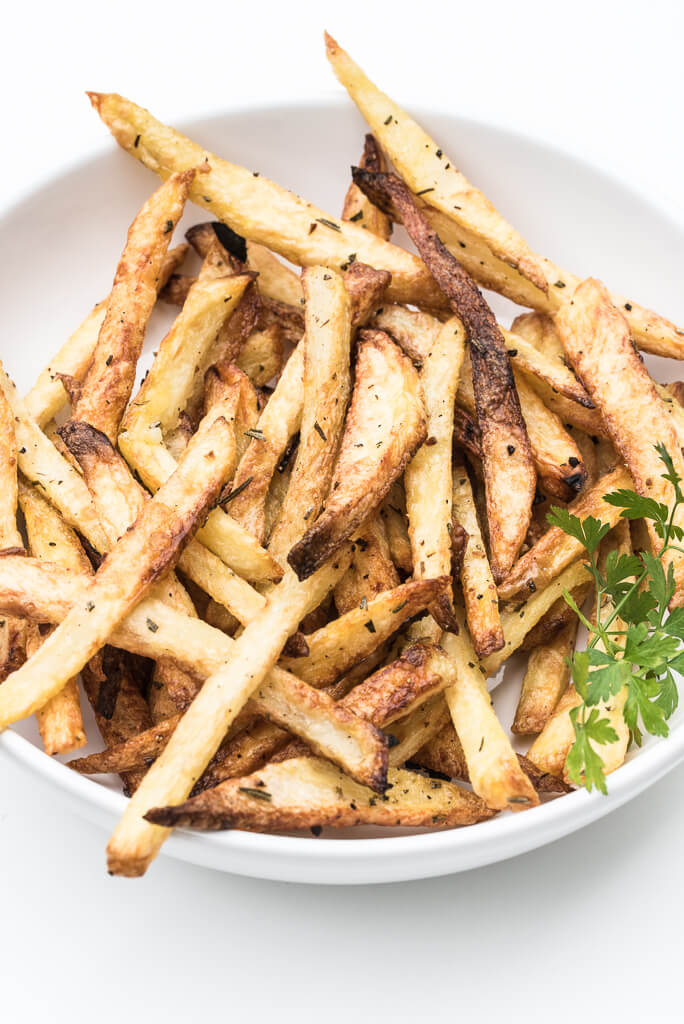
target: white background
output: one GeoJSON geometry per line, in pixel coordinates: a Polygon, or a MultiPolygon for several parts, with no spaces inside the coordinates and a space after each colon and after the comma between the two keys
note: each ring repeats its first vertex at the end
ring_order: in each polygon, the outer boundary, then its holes
{"type": "MultiPolygon", "coordinates": [[[[6,761],[0,783],[0,1016],[9,1022],[240,1020],[424,1019],[633,1021],[681,1019],[680,953],[684,895],[680,879],[684,847],[684,766],[628,806],[582,832],[522,858],[461,876],[383,887],[326,889],[253,881],[193,868],[161,857],[143,882],[109,879],[104,872],[104,834],[55,807],[6,761]]],[[[254,3],[75,3],[66,1],[44,9],[24,3],[3,14],[1,201],[109,142],[82,93],[86,87],[128,94],[170,121],[228,107],[235,101],[339,93],[323,55],[321,32],[327,26],[387,90],[408,105],[431,102],[557,143],[681,205],[683,80],[680,50],[684,18],[679,2],[462,3],[254,3]]],[[[11,248],[3,239],[3,260],[11,259],[11,248]]]]}

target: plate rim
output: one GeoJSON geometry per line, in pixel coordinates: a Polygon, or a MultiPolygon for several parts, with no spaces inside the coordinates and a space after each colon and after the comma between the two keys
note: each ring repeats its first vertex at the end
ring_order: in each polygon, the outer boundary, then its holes
{"type": "MultiPolygon", "coordinates": [[[[547,844],[602,817],[645,790],[684,759],[684,722],[677,733],[650,745],[612,774],[608,796],[579,790],[534,808],[532,816],[517,813],[467,828],[435,831],[412,835],[345,839],[271,835],[231,830],[209,834],[176,829],[161,849],[174,858],[235,873],[289,881],[338,884],[404,880],[458,872],[502,860],[547,844]],[[251,866],[215,863],[221,855],[229,859],[232,853],[242,859],[255,854],[259,861],[251,866]],[[458,863],[446,866],[437,864],[446,852],[458,857],[458,863]],[[345,864],[354,874],[344,878],[339,868],[345,864]],[[498,843],[492,844],[490,825],[495,824],[498,843]]],[[[548,141],[528,130],[517,130],[492,118],[471,117],[435,104],[406,104],[416,118],[443,117],[502,136],[513,145],[519,142],[542,149],[614,184],[684,233],[684,212],[666,197],[652,195],[645,186],[555,140],[548,141]]],[[[88,817],[87,805],[99,818],[118,819],[128,802],[124,794],[93,782],[52,759],[26,738],[10,728],[0,735],[0,753],[68,797],[82,815],[88,817]]],[[[190,132],[198,123],[248,114],[260,115],[282,110],[283,116],[303,108],[348,110],[350,102],[344,93],[321,90],[316,97],[296,96],[270,101],[245,97],[226,107],[194,113],[179,119],[179,131],[190,132]]],[[[12,194],[0,206],[0,223],[39,192],[54,186],[119,148],[106,136],[103,142],[12,194]]]]}

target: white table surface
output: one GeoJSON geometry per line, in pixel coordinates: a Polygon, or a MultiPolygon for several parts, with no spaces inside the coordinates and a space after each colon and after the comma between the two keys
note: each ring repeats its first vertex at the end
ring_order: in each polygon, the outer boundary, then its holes
{"type": "MultiPolygon", "coordinates": [[[[0,783],[0,1016],[4,1021],[94,1021],[271,1020],[421,1019],[631,1021],[681,1019],[680,940],[684,900],[681,871],[684,842],[684,766],[626,807],[580,833],[518,859],[459,876],[401,885],[327,889],[253,881],[159,859],[143,881],[111,880],[104,871],[104,833],[55,807],[15,766],[4,767],[0,783]]],[[[82,94],[85,88],[117,90],[173,120],[244,101],[339,92],[322,54],[321,31],[328,27],[388,91],[409,105],[447,96],[455,111],[551,140],[681,205],[683,7],[672,2],[483,3],[479,4],[331,3],[148,3],[123,0],[109,6],[64,1],[49,8],[15,4],[3,14],[1,190],[2,203],[109,141],[82,94]]]]}

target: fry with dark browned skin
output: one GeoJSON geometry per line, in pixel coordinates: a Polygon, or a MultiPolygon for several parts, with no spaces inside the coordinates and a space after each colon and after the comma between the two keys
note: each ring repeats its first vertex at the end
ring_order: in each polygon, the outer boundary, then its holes
{"type": "Polygon", "coordinates": [[[192,532],[224,482],[226,437],[230,437],[230,426],[218,419],[207,432],[198,433],[188,447],[173,477],[142,510],[132,530],[125,534],[106,558],[87,589],[86,595],[29,661],[4,682],[0,695],[0,727],[4,728],[36,710],[61,689],[105,643],[114,628],[140,598],[147,588],[169,569],[183,542],[192,532]]]}
{"type": "MultiPolygon", "coordinates": [[[[673,485],[664,478],[662,463],[655,444],[665,445],[679,478],[684,478],[684,458],[672,420],[645,367],[632,346],[628,323],[613,303],[605,286],[595,279],[588,279],[579,285],[571,299],[555,318],[563,346],[600,412],[613,444],[630,472],[637,492],[671,508],[676,500],[673,485]]],[[[665,558],[666,563],[673,566],[676,588],[671,605],[676,606],[684,602],[684,554],[672,549],[665,558]]],[[[663,545],[650,520],[649,529],[654,552],[663,545]]],[[[675,513],[674,524],[684,528],[684,511],[675,513]]]]}
{"type": "MultiPolygon", "coordinates": [[[[427,423],[428,438],[405,469],[404,482],[414,577],[418,579],[450,574],[452,558],[451,532],[452,506],[452,456],[454,404],[465,348],[465,332],[459,317],[454,317],[445,323],[435,337],[431,352],[423,363],[420,373],[427,423]]],[[[449,586],[430,609],[434,624],[434,639],[438,641],[441,628],[457,632],[458,626],[453,611],[453,595],[449,586]]]]}
{"type": "Polygon", "coordinates": [[[474,794],[451,783],[437,783],[418,774],[399,769],[390,770],[388,777],[391,787],[381,801],[372,791],[352,781],[328,763],[315,758],[293,758],[282,763],[270,765],[250,776],[228,780],[180,805],[152,809],[144,816],[150,821],[169,827],[179,826],[212,829],[240,828],[255,831],[279,831],[324,826],[341,827],[359,824],[425,826],[449,828],[481,821],[491,816],[482,801],[474,794]]]}
{"type": "MultiPolygon", "coordinates": [[[[372,204],[353,182],[346,193],[342,214],[343,220],[359,224],[375,235],[385,240],[389,240],[392,232],[392,222],[388,217],[372,204]]],[[[364,148],[359,164],[361,168],[376,172],[383,172],[388,169],[383,155],[373,135],[366,133],[364,141],[364,148]]]]}
{"type": "Polygon", "coordinates": [[[385,525],[381,515],[377,514],[369,518],[355,537],[355,549],[353,561],[348,571],[335,588],[334,593],[335,606],[339,615],[351,610],[365,600],[367,604],[384,591],[390,590],[398,586],[400,581],[391,557],[385,525]]]}
{"type": "Polygon", "coordinates": [[[573,653],[578,623],[577,616],[572,619],[550,642],[531,651],[522,685],[521,693],[511,731],[518,734],[537,734],[541,732],[554,710],[570,679],[569,659],[573,653]]]}
{"type": "MultiPolygon", "coordinates": [[[[566,534],[558,527],[550,527],[535,545],[515,563],[507,577],[498,585],[499,599],[508,601],[520,594],[542,589],[573,561],[582,556],[584,549],[578,541],[566,534]]],[[[570,512],[582,519],[592,516],[613,527],[620,517],[620,510],[602,500],[604,495],[621,488],[628,488],[632,486],[630,475],[622,466],[600,478],[595,484],[568,506],[570,512]]]]}
{"type": "Polygon", "coordinates": [[[452,512],[454,521],[466,531],[466,541],[459,573],[462,586],[468,629],[478,658],[485,657],[503,646],[504,638],[499,615],[498,598],[479,523],[471,485],[465,466],[459,462],[453,464],[453,497],[452,512]]]}
{"type": "Polygon", "coordinates": [[[450,580],[447,575],[433,579],[421,579],[411,580],[379,595],[362,606],[354,608],[307,637],[309,653],[306,657],[281,659],[281,664],[315,687],[330,685],[357,663],[361,661],[399,629],[404,623],[435,602],[448,587],[450,580]]]}
{"type": "Polygon", "coordinates": [[[191,197],[242,236],[263,245],[299,266],[325,265],[337,271],[348,267],[352,253],[359,261],[391,273],[390,298],[399,302],[420,302],[432,307],[443,305],[439,292],[422,262],[414,255],[377,237],[362,227],[330,216],[264,177],[222,159],[154,119],[146,110],[115,94],[88,93],[93,105],[120,145],[161,177],[196,166],[206,159],[208,168],[195,183],[191,197]]]}
{"type": "Polygon", "coordinates": [[[530,446],[504,341],[493,314],[471,280],[457,261],[445,247],[417,208],[407,187],[396,176],[376,174],[354,169],[354,181],[372,198],[389,196],[402,213],[402,219],[409,234],[456,314],[460,317],[467,334],[473,370],[473,383],[482,447],[489,525],[491,565],[495,580],[500,581],[509,571],[527,532],[535,490],[536,478],[530,446]]]}
{"type": "Polygon", "coordinates": [[[92,362],[79,391],[74,411],[79,420],[90,422],[115,442],[120,422],[132,390],[147,323],[157,296],[157,284],[173,229],[180,218],[196,172],[190,168],[169,178],[146,203],[136,217],[129,231],[127,243],[119,263],[92,362]]]}
{"type": "Polygon", "coordinates": [[[359,334],[353,392],[329,496],[324,510],[316,522],[290,551],[288,561],[301,579],[305,579],[350,537],[354,531],[381,503],[394,481],[399,478],[427,434],[426,419],[418,374],[410,362],[384,332],[363,329],[359,334]]]}
{"type": "MultiPolygon", "coordinates": [[[[335,41],[326,35],[327,54],[334,71],[361,111],[378,141],[401,176],[424,205],[424,213],[447,246],[456,254],[466,270],[479,284],[502,294],[518,304],[551,314],[558,310],[579,282],[578,278],[533,252],[483,195],[463,175],[437,145],[409,115],[378,89],[335,41]]],[[[684,358],[684,332],[666,319],[621,296],[613,296],[614,304],[624,310],[637,345],[655,355],[684,358]]]]}
{"type": "Polygon", "coordinates": [[[303,399],[299,443],[287,493],[269,541],[269,550],[281,564],[293,545],[304,534],[308,522],[316,519],[329,489],[351,388],[350,371],[351,305],[341,277],[322,267],[305,268],[302,277],[305,300],[305,333],[301,343],[304,347],[303,399]]]}

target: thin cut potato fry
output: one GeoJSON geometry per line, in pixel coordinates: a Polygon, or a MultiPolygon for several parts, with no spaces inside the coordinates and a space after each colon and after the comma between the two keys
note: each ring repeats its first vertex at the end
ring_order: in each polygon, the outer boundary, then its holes
{"type": "Polygon", "coordinates": [[[531,652],[522,685],[521,693],[511,731],[517,734],[537,734],[541,732],[554,710],[570,679],[570,670],[567,661],[571,656],[574,649],[578,621],[576,616],[547,644],[537,647],[531,652]]]}
{"type": "MultiPolygon", "coordinates": [[[[374,784],[378,769],[378,747],[375,733],[362,728],[325,695],[276,665],[252,695],[249,706],[253,713],[263,715],[300,736],[314,749],[335,761],[356,777],[374,784]]],[[[109,639],[116,646],[154,660],[173,659],[198,680],[214,675],[233,654],[235,641],[203,621],[191,618],[153,597],[147,597],[115,628],[109,639]]],[[[21,608],[37,621],[60,623],[83,598],[85,578],[82,573],[68,573],[47,562],[37,562],[30,558],[9,557],[0,561],[0,607],[21,608]]],[[[199,680],[185,696],[185,705],[197,695],[201,685],[199,680]]]]}
{"type": "Polygon", "coordinates": [[[531,594],[525,604],[515,609],[502,612],[501,619],[505,642],[503,648],[484,659],[482,664],[488,675],[494,675],[501,666],[524,642],[525,637],[540,620],[558,598],[562,596],[564,590],[571,592],[588,581],[588,575],[585,565],[579,560],[565,569],[541,590],[531,594]]]}
{"type": "MultiPolygon", "coordinates": [[[[424,212],[446,245],[455,253],[467,272],[481,285],[499,292],[518,304],[551,314],[555,313],[581,280],[531,251],[525,242],[502,218],[483,195],[469,183],[432,139],[399,107],[376,87],[331,37],[325,36],[328,57],[338,78],[349,93],[398,172],[415,194],[424,196],[424,212]]],[[[638,346],[653,354],[681,359],[684,355],[684,333],[668,320],[620,296],[612,296],[614,304],[625,311],[632,335],[638,346]]]]}
{"type": "Polygon", "coordinates": [[[424,303],[435,308],[444,305],[439,292],[422,262],[414,255],[377,237],[362,227],[330,217],[314,206],[261,176],[221,159],[172,129],[155,120],[146,110],[115,94],[89,93],[91,102],[120,145],[161,177],[196,166],[206,159],[208,166],[190,193],[194,201],[246,238],[263,245],[299,266],[325,265],[334,270],[344,270],[350,263],[350,257],[392,274],[388,294],[394,301],[424,303]]]}
{"type": "Polygon", "coordinates": [[[0,388],[14,416],[14,425],[18,450],[18,468],[28,480],[41,489],[70,525],[76,529],[99,552],[106,550],[106,538],[94,509],[90,495],[82,479],[70,463],[66,460],[29,415],[14,385],[0,363],[0,388]]]}
{"type": "MultiPolygon", "coordinates": [[[[17,478],[17,443],[15,434],[13,413],[4,395],[0,391],[0,549],[23,549],[23,540],[17,526],[18,483],[17,478]]],[[[25,660],[27,639],[26,630],[26,623],[19,618],[6,616],[0,623],[0,683],[25,660]]]]}
{"type": "Polygon", "coordinates": [[[413,568],[411,548],[408,533],[408,526],[405,513],[393,506],[390,496],[384,503],[380,512],[385,525],[390,553],[395,566],[404,573],[412,574],[413,568]]]}
{"type": "Polygon", "coordinates": [[[402,624],[435,602],[450,582],[448,575],[432,579],[412,580],[378,596],[363,606],[354,608],[307,637],[309,653],[306,657],[281,659],[281,664],[315,687],[321,687],[331,684],[357,663],[361,661],[400,628],[402,624]]]}
{"type": "Polygon", "coordinates": [[[249,269],[259,274],[258,283],[259,292],[264,296],[279,302],[296,307],[301,303],[302,295],[301,281],[298,275],[290,268],[286,266],[267,248],[255,242],[246,240],[247,264],[249,269]]]}
{"type": "MultiPolygon", "coordinates": [[[[41,373],[24,399],[27,412],[42,428],[57,415],[69,399],[61,375],[71,378],[80,383],[84,378],[90,366],[109,301],[109,296],[93,308],[76,330],[67,340],[41,373]]],[[[156,284],[157,292],[161,291],[185,258],[188,248],[187,244],[183,243],[167,252],[156,284]]]]}
{"type": "Polygon", "coordinates": [[[587,474],[583,463],[581,451],[562,424],[559,417],[548,408],[522,374],[514,372],[516,386],[539,478],[540,487],[545,493],[562,501],[571,500],[584,486],[587,474]]]}
{"type": "MultiPolygon", "coordinates": [[[[35,488],[20,481],[19,490],[19,499],[25,523],[30,554],[39,559],[55,562],[75,572],[90,575],[92,571],[90,563],[73,530],[67,525],[59,514],[40,494],[35,488]]],[[[72,677],[60,692],[37,711],[36,716],[44,747],[48,754],[67,753],[86,744],[86,736],[83,721],[77,679],[72,677]]]]}
{"type": "Polygon", "coordinates": [[[136,366],[141,352],[146,325],[157,298],[157,285],[173,228],[179,220],[196,173],[193,168],[169,178],[142,207],[130,228],[126,245],[119,263],[91,364],[82,383],[72,414],[81,421],[89,422],[115,442],[120,422],[134,385],[136,366]]]}
{"type": "Polygon", "coordinates": [[[354,558],[349,570],[334,589],[335,604],[338,614],[342,615],[363,602],[367,603],[384,591],[391,590],[399,585],[399,578],[391,557],[385,524],[381,516],[376,514],[368,519],[356,536],[354,558]]]}
{"type": "MultiPolygon", "coordinates": [[[[558,527],[550,527],[533,547],[516,562],[508,576],[498,586],[500,600],[511,600],[523,592],[532,592],[544,589],[562,570],[581,555],[584,549],[578,541],[566,534],[558,527]]],[[[622,466],[603,476],[569,506],[569,511],[583,520],[590,515],[613,527],[620,517],[620,510],[602,500],[605,495],[621,488],[631,488],[631,476],[622,466]]]]}
{"type": "MultiPolygon", "coordinates": [[[[647,371],[632,347],[628,324],[621,312],[616,309],[605,287],[594,279],[586,279],[555,319],[563,346],[600,412],[614,446],[620,454],[632,477],[636,492],[672,507],[675,500],[674,486],[663,477],[663,467],[655,444],[664,445],[673,461],[674,471],[684,479],[684,458],[672,420],[647,371]]],[[[672,603],[674,607],[684,602],[684,554],[673,550],[666,557],[666,563],[673,565],[676,588],[672,603]]],[[[650,520],[649,529],[654,552],[658,550],[661,542],[650,520]]],[[[684,512],[680,508],[674,519],[675,526],[684,527],[684,512]]]]}
{"type": "Polygon", "coordinates": [[[492,815],[476,795],[452,783],[437,783],[418,774],[399,769],[390,770],[388,777],[391,787],[381,800],[370,790],[352,781],[331,765],[316,758],[293,758],[282,763],[271,765],[249,776],[228,780],[178,806],[153,808],[145,815],[148,820],[169,827],[179,826],[206,829],[240,828],[255,831],[286,831],[298,828],[327,826],[340,827],[358,824],[453,827],[484,820],[492,815]]]}
{"type": "Polygon", "coordinates": [[[351,306],[342,278],[323,267],[305,268],[302,277],[305,300],[305,332],[302,342],[304,350],[303,401],[299,444],[287,494],[269,541],[269,550],[277,561],[283,562],[293,545],[305,532],[308,521],[316,519],[329,489],[351,388],[350,377],[351,306]]]}
{"type": "Polygon", "coordinates": [[[399,478],[412,457],[426,437],[427,430],[419,377],[413,366],[387,335],[379,331],[364,330],[359,333],[353,392],[329,496],[323,514],[290,551],[288,561],[302,580],[314,572],[360,525],[381,503],[395,480],[399,478]]]}
{"type": "Polygon", "coordinates": [[[480,191],[473,186],[426,133],[399,107],[375,87],[343,49],[326,32],[325,37],[327,55],[335,73],[368,122],[397,170],[414,193],[428,193],[430,204],[485,241],[494,254],[530,280],[544,292],[548,290],[541,261],[480,191]]]}
{"type": "MultiPolygon", "coordinates": [[[[432,349],[422,366],[420,373],[427,423],[428,438],[406,468],[404,479],[409,535],[415,579],[450,575],[452,556],[451,530],[452,526],[452,449],[454,402],[465,349],[465,332],[459,317],[451,317],[436,335],[432,349]]],[[[430,608],[433,619],[443,629],[457,630],[453,610],[453,596],[450,585],[430,608]]]]}
{"type": "Polygon", "coordinates": [[[250,379],[255,387],[263,387],[281,372],[284,359],[282,333],[281,329],[276,322],[262,329],[252,332],[237,357],[236,364],[250,379]]]}
{"type": "Polygon", "coordinates": [[[442,639],[442,644],[453,665],[454,680],[444,693],[454,726],[463,746],[471,782],[475,791],[491,809],[521,810],[538,803],[538,797],[529,780],[520,767],[507,735],[501,726],[492,707],[484,676],[477,662],[477,658],[464,628],[457,637],[447,632],[442,639]]]}
{"type": "Polygon", "coordinates": [[[448,300],[451,308],[461,318],[467,334],[473,371],[473,386],[481,437],[489,527],[490,561],[495,580],[499,581],[508,573],[523,541],[529,524],[536,481],[530,446],[504,341],[492,313],[474,284],[454,257],[448,251],[417,208],[407,187],[396,176],[376,174],[354,169],[353,178],[371,198],[388,197],[401,209],[404,226],[448,300]]]}
{"type": "Polygon", "coordinates": [[[482,658],[503,647],[504,638],[499,615],[498,598],[479,523],[471,485],[465,466],[456,462],[453,467],[453,497],[452,512],[454,521],[465,530],[467,537],[460,573],[468,628],[477,657],[482,658]]]}
{"type": "Polygon", "coordinates": [[[81,601],[30,660],[5,681],[0,692],[0,729],[35,711],[60,690],[104,644],[112,631],[149,586],[169,568],[182,542],[192,531],[223,483],[224,461],[221,455],[231,428],[219,419],[206,433],[197,436],[189,446],[174,476],[143,509],[133,529],[122,537],[99,569],[81,601]]]}
{"type": "MultiPolygon", "coordinates": [[[[345,198],[342,215],[343,220],[359,224],[375,235],[387,241],[390,237],[392,232],[392,224],[389,218],[370,202],[362,192],[352,183],[348,188],[345,198]]],[[[384,157],[373,135],[367,134],[364,141],[364,147],[359,166],[372,171],[386,171],[387,167],[384,157]]]]}
{"type": "Polygon", "coordinates": [[[349,566],[351,559],[351,544],[304,582],[298,581],[293,573],[287,573],[271,595],[263,612],[249,624],[234,643],[231,655],[220,670],[208,679],[184,716],[165,750],[149,771],[127,808],[108,845],[108,867],[113,873],[137,876],[143,873],[157,854],[168,832],[145,821],[143,815],[154,806],[177,802],[185,799],[215,753],[229,726],[246,701],[262,682],[276,662],[287,640],[307,613],[317,606],[349,566]]]}

